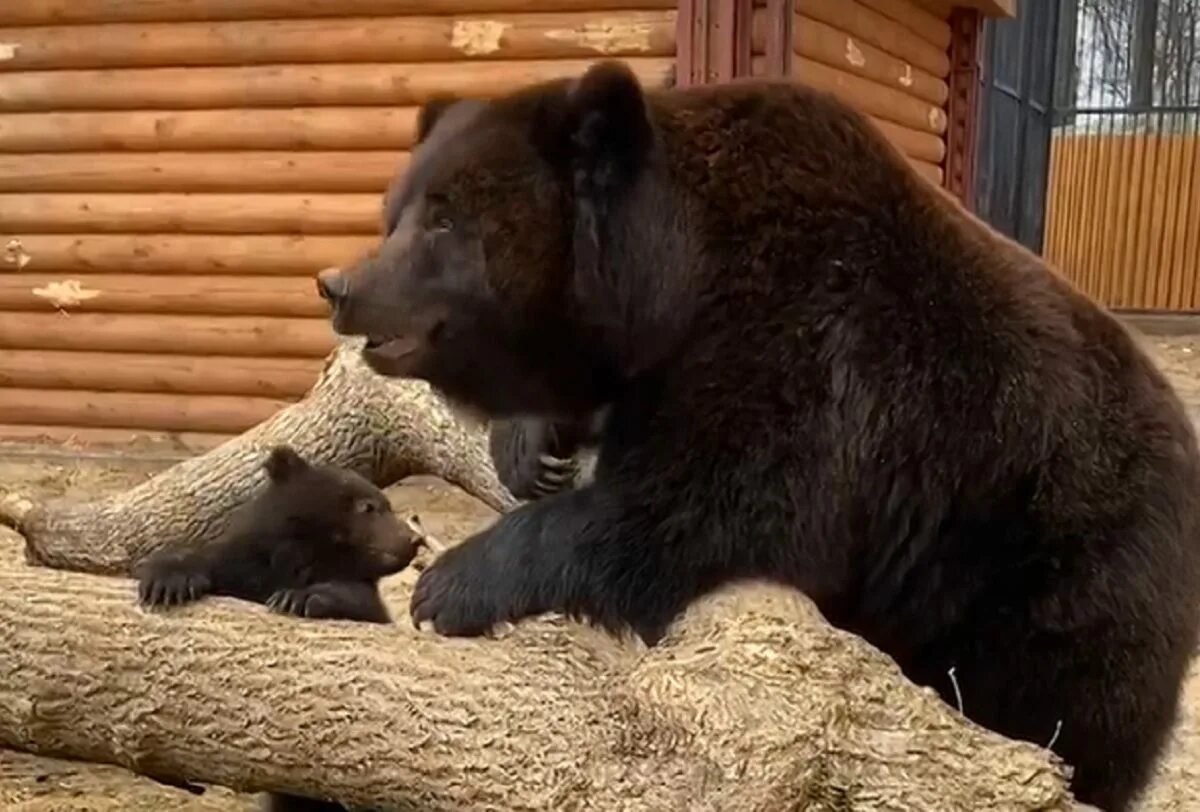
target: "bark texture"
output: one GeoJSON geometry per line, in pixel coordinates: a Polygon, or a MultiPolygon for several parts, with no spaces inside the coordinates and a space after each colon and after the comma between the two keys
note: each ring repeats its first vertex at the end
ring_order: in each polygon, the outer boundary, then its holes
{"type": "Polygon", "coordinates": [[[253,812],[259,808],[255,798],[237,795],[222,787],[196,787],[199,794],[163,784],[119,767],[35,756],[8,750],[0,750],[0,808],[8,812],[175,812],[253,812]]]}
{"type": "Polygon", "coordinates": [[[126,573],[145,556],[164,545],[200,545],[218,536],[231,509],[245,500],[262,481],[261,464],[268,446],[286,442],[314,460],[351,467],[383,487],[414,474],[431,474],[458,486],[497,510],[513,506],[514,500],[498,481],[489,459],[485,432],[458,419],[444,400],[423,381],[386,379],[374,374],[361,360],[357,342],[345,342],[332,353],[319,380],[306,397],[246,433],[201,456],[184,461],[131,490],[90,503],[56,502],[40,505],[14,492],[0,498],[0,522],[15,528],[25,539],[29,561],[61,569],[98,573],[126,573]]]}
{"type": "MultiPolygon", "coordinates": [[[[0,746],[118,765],[140,772],[251,791],[311,792],[395,810],[782,810],[1064,810],[1072,807],[1061,764],[1045,750],[993,735],[958,716],[929,691],[907,684],[892,661],[854,637],[827,626],[809,602],[787,589],[748,585],[729,588],[695,605],[660,646],[650,651],[552,617],[519,624],[502,641],[442,639],[401,624],[391,627],[279,617],[229,599],[210,600],[173,613],[148,613],[136,607],[131,582],[0,562],[0,746]]],[[[414,573],[408,572],[395,596],[406,600],[414,573]]]]}

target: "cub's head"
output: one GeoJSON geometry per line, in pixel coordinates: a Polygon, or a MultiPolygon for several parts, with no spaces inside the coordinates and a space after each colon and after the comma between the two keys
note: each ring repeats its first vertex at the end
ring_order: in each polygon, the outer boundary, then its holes
{"type": "Polygon", "coordinates": [[[404,569],[415,556],[419,540],[394,514],[384,493],[362,476],[343,468],[310,464],[289,447],[279,445],[270,451],[264,465],[268,481],[255,497],[240,508],[231,520],[230,533],[263,545],[281,565],[310,568],[322,580],[374,580],[404,569]]]}
{"type": "Polygon", "coordinates": [[[627,66],[601,62],[578,79],[543,83],[491,101],[440,99],[421,109],[411,163],[386,194],[381,243],[353,267],[322,271],[317,288],[330,304],[336,332],[367,337],[364,360],[382,375],[423,378],[452,398],[494,417],[528,413],[583,413],[606,401],[621,370],[596,335],[622,319],[602,272],[601,221],[624,189],[630,188],[654,147],[654,134],[640,85],[627,66]]]}

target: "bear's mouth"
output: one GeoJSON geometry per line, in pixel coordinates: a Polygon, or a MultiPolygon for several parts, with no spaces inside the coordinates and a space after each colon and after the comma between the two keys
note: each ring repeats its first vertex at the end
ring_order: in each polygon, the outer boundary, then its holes
{"type": "Polygon", "coordinates": [[[364,347],[365,351],[378,355],[385,355],[395,358],[407,355],[414,351],[420,346],[421,342],[417,337],[405,336],[396,337],[390,336],[368,335],[364,347]]]}

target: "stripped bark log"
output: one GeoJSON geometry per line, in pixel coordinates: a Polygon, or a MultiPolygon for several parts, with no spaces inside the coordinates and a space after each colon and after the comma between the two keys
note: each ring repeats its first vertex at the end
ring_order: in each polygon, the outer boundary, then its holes
{"type": "Polygon", "coordinates": [[[119,767],[35,756],[8,750],[0,750],[0,808],[8,812],[176,812],[253,812],[259,807],[254,798],[236,795],[221,787],[202,788],[199,795],[137,775],[119,767]]]}
{"type": "Polygon", "coordinates": [[[520,624],[501,641],[437,639],[400,624],[391,628],[341,622],[303,622],[218,598],[168,615],[138,610],[128,581],[0,563],[0,661],[0,744],[30,751],[115,764],[156,775],[250,791],[272,790],[312,794],[389,809],[751,810],[916,809],[1070,810],[1062,766],[1045,750],[1001,738],[962,719],[935,696],[906,682],[893,662],[852,635],[828,627],[809,602],[787,588],[747,585],[728,588],[693,605],[659,647],[646,651],[579,625],[545,617],[520,624]]]}
{"type": "Polygon", "coordinates": [[[374,374],[362,362],[355,343],[346,342],[333,351],[318,382],[303,400],[284,409],[259,425],[202,456],[186,460],[129,491],[84,505],[67,502],[38,505],[16,493],[0,498],[0,521],[24,535],[30,561],[64,569],[104,573],[127,573],[143,557],[164,545],[200,545],[218,536],[231,509],[242,502],[261,481],[260,464],[269,446],[285,442],[318,461],[350,467],[383,486],[415,474],[430,474],[458,486],[498,510],[515,503],[491,468],[484,432],[458,420],[445,401],[426,384],[412,380],[390,381],[374,374]]]}

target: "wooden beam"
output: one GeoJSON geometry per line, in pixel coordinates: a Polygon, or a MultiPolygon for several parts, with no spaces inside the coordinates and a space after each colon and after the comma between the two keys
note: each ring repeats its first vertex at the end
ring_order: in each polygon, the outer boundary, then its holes
{"type": "Polygon", "coordinates": [[[950,93],[947,105],[946,155],[944,177],[945,187],[969,208],[973,209],[973,191],[976,149],[979,129],[979,110],[981,94],[981,56],[983,16],[977,9],[955,8],[951,14],[952,39],[949,51],[951,70],[949,79],[950,93]]]}
{"type": "Polygon", "coordinates": [[[752,66],[753,0],[680,0],[676,21],[677,63],[676,84],[682,86],[728,82],[740,77],[750,75],[752,66]]]}
{"type": "Polygon", "coordinates": [[[795,0],[767,0],[765,24],[765,71],[767,76],[790,76],[792,71],[795,31],[795,0]]]}
{"type": "Polygon", "coordinates": [[[1001,17],[1008,18],[1015,17],[1017,12],[1017,0],[956,0],[953,5],[958,9],[979,11],[984,17],[1001,17]]]}

